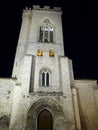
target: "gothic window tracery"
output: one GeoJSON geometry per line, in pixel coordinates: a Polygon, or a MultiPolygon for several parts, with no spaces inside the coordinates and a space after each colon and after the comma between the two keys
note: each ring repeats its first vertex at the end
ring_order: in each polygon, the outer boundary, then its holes
{"type": "Polygon", "coordinates": [[[42,69],[44,70],[41,70],[40,75],[40,86],[42,86],[49,87],[51,83],[50,84],[51,79],[49,78],[51,78],[51,74],[49,70],[46,69],[42,69]]]}
{"type": "Polygon", "coordinates": [[[39,42],[53,42],[53,32],[54,30],[53,25],[49,19],[47,18],[43,21],[42,22],[40,28],[39,42]]]}

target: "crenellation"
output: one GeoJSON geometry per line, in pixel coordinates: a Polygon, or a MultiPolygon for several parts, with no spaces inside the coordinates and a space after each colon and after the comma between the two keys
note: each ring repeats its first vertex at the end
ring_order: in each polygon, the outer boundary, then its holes
{"type": "Polygon", "coordinates": [[[33,5],[33,9],[36,10],[40,10],[41,9],[39,5],[33,5]]]}
{"type": "Polygon", "coordinates": [[[28,7],[26,6],[25,10],[28,10],[28,7]]]}
{"type": "Polygon", "coordinates": [[[45,10],[49,10],[51,8],[48,6],[44,6],[44,7],[45,10]]]}
{"type": "Polygon", "coordinates": [[[24,16],[28,16],[32,13],[32,9],[30,7],[29,9],[27,8],[23,10],[23,16],[26,15],[24,16]]]}
{"type": "Polygon", "coordinates": [[[44,6],[43,8],[38,5],[33,5],[33,9],[35,10],[39,10],[52,11],[58,11],[56,12],[61,11],[61,7],[56,7],[52,8],[49,6],[44,6]]]}
{"type": "Polygon", "coordinates": [[[26,16],[27,17],[31,18],[32,13],[32,9],[27,7],[24,9],[23,10],[22,18],[26,16]]]}
{"type": "Polygon", "coordinates": [[[57,11],[61,11],[61,7],[54,7],[54,10],[57,11]]]}

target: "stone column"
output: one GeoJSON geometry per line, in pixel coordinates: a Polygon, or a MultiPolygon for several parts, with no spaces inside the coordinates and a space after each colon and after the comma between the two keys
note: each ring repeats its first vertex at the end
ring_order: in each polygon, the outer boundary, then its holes
{"type": "Polygon", "coordinates": [[[72,88],[73,97],[73,101],[74,113],[76,125],[76,130],[81,130],[81,124],[80,120],[79,109],[77,95],[76,88],[72,88]]]}

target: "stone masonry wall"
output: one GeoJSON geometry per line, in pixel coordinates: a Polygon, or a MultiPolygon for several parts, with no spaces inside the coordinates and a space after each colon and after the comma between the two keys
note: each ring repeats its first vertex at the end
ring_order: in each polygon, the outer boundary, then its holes
{"type": "Polygon", "coordinates": [[[0,78],[0,130],[8,130],[9,124],[10,123],[11,111],[13,99],[13,95],[15,83],[15,79],[0,78]]]}
{"type": "Polygon", "coordinates": [[[98,87],[96,81],[90,80],[76,80],[75,83],[75,85],[77,88],[78,101],[80,113],[80,117],[82,130],[98,130],[98,113],[97,109],[98,105],[97,102],[98,104],[98,92],[97,94],[98,90],[98,87]],[[96,91],[95,89],[96,87],[96,91]]]}

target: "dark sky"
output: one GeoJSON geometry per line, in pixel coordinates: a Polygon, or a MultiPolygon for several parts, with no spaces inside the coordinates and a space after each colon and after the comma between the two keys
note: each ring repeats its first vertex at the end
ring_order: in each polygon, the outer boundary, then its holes
{"type": "Polygon", "coordinates": [[[49,5],[52,9],[54,6],[61,7],[62,7],[63,12],[62,17],[63,28],[64,36],[64,43],[65,55],[72,59],[73,63],[74,75],[75,79],[97,79],[98,81],[98,57],[97,59],[98,53],[98,46],[97,48],[98,41],[98,30],[97,26],[98,22],[97,17],[98,17],[96,3],[91,3],[85,0],[86,1],[80,0],[82,1],[58,0],[14,0],[10,1],[4,0],[0,6],[0,12],[1,16],[0,17],[0,32],[1,36],[0,41],[1,41],[0,46],[0,77],[11,77],[12,70],[13,66],[16,48],[19,34],[21,25],[21,18],[23,9],[27,6],[32,8],[32,5],[41,5],[42,8],[45,5],[49,5]]]}

